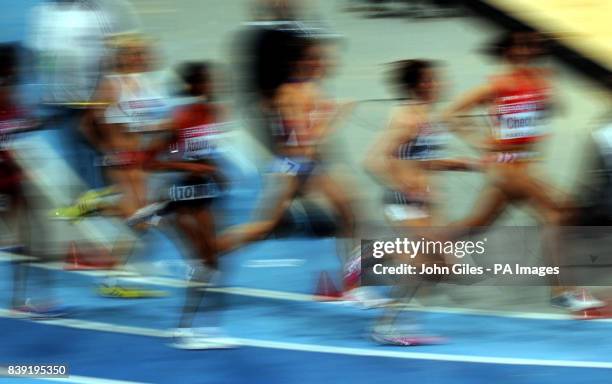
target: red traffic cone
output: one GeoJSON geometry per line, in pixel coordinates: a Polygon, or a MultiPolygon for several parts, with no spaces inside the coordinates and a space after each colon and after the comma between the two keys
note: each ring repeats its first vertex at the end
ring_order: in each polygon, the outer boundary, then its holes
{"type": "Polygon", "coordinates": [[[76,245],[76,242],[72,241],[69,247],[65,266],[64,267],[65,270],[79,270],[86,269],[81,266],[79,262],[79,251],[76,245]]]}
{"type": "Polygon", "coordinates": [[[64,267],[65,270],[85,270],[106,269],[110,269],[115,266],[117,261],[109,255],[103,255],[99,252],[97,252],[88,254],[80,251],[75,241],[72,241],[69,248],[66,263],[64,267]]]}
{"type": "Polygon", "coordinates": [[[322,271],[319,276],[315,293],[316,299],[323,301],[337,300],[338,298],[342,297],[342,293],[336,288],[334,282],[326,271],[322,271]]]}
{"type": "MultiPolygon", "coordinates": [[[[590,308],[580,311],[576,313],[577,318],[584,320],[590,320],[606,318],[610,317],[611,314],[610,309],[607,305],[603,307],[595,308],[590,308]]],[[[591,295],[584,288],[580,290],[581,300],[586,301],[591,299],[591,295]]]]}

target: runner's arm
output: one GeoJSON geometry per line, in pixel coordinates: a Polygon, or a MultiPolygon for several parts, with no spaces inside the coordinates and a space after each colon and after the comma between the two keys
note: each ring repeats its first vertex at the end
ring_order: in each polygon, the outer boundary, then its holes
{"type": "Polygon", "coordinates": [[[463,96],[442,113],[441,120],[447,124],[449,129],[463,140],[467,144],[476,149],[482,149],[484,145],[480,136],[479,132],[475,132],[473,124],[465,124],[472,119],[466,119],[468,112],[491,101],[494,94],[494,89],[492,85],[486,84],[474,89],[463,96]]]}

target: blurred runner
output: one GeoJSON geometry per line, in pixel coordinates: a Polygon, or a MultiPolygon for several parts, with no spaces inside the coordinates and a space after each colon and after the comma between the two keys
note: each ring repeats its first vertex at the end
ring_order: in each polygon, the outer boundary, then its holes
{"type": "MultiPolygon", "coordinates": [[[[263,193],[264,199],[274,200],[264,207],[260,217],[251,223],[232,228],[224,233],[219,242],[219,251],[226,252],[250,242],[263,239],[279,226],[284,215],[294,199],[313,191],[321,192],[331,204],[339,220],[339,231],[338,236],[350,242],[354,240],[355,219],[349,196],[344,189],[330,174],[320,152],[320,144],[326,139],[336,123],[351,110],[353,103],[338,104],[328,99],[323,95],[319,83],[325,73],[323,43],[312,36],[294,37],[287,46],[289,58],[287,75],[272,92],[268,103],[262,105],[272,124],[274,159],[271,166],[272,179],[271,186],[280,189],[277,194],[273,189],[266,189],[263,193]]],[[[345,250],[340,253],[344,263],[348,258],[342,255],[345,250]]]]}
{"type": "MultiPolygon", "coordinates": [[[[469,140],[468,133],[460,131],[461,117],[477,107],[489,107],[493,121],[490,132],[483,141],[476,144],[484,150],[483,166],[490,182],[479,198],[474,213],[465,219],[450,225],[450,230],[442,237],[452,239],[460,236],[467,230],[491,225],[511,203],[526,203],[534,208],[545,227],[544,245],[548,248],[543,252],[550,266],[558,266],[561,249],[558,227],[566,221],[566,207],[553,197],[553,189],[535,174],[533,165],[543,157],[537,146],[548,136],[546,124],[553,107],[550,71],[532,64],[543,52],[542,42],[539,35],[533,32],[513,31],[505,35],[491,47],[491,53],[503,60],[504,68],[488,82],[464,95],[445,112],[445,119],[469,140]]],[[[603,302],[577,291],[574,287],[563,286],[560,281],[555,281],[551,291],[551,304],[571,311],[575,311],[602,306],[603,302]]]]}
{"type": "MultiPolygon", "coordinates": [[[[15,155],[17,150],[13,145],[14,140],[21,135],[40,126],[29,111],[22,106],[17,96],[19,51],[17,46],[12,44],[0,44],[0,218],[7,226],[15,229],[16,240],[10,248],[29,256],[14,255],[13,264],[14,275],[11,308],[18,314],[36,318],[56,317],[65,313],[65,308],[61,307],[52,296],[52,280],[46,271],[32,271],[32,264],[46,261],[46,255],[37,253],[30,247],[33,236],[30,210],[24,187],[25,173],[16,162],[15,155]],[[27,294],[36,296],[29,298],[27,294]]],[[[37,232],[35,236],[41,237],[43,233],[37,232]]]]}
{"type": "MultiPolygon", "coordinates": [[[[73,199],[86,188],[103,188],[105,184],[100,168],[96,167],[97,149],[85,138],[80,129],[81,124],[88,115],[89,108],[96,103],[92,99],[111,63],[110,55],[112,48],[107,43],[109,37],[139,29],[139,22],[127,0],[49,0],[40,2],[32,8],[27,45],[33,54],[35,64],[33,93],[37,97],[41,107],[36,110],[36,115],[42,117],[44,134],[40,136],[40,151],[32,151],[48,158],[56,173],[52,179],[39,178],[32,180],[38,193],[42,195],[38,201],[45,205],[53,201],[65,204],[73,199]],[[72,169],[78,177],[73,177],[72,169]]],[[[111,236],[104,228],[94,234],[85,229],[78,232],[97,249],[111,236]]],[[[55,217],[77,218],[79,210],[65,210],[55,217]]],[[[55,225],[48,224],[48,216],[40,220],[54,233],[55,225]]],[[[52,244],[47,248],[56,248],[63,252],[66,247],[52,244]]],[[[37,160],[32,158],[25,162],[33,167],[37,160]]],[[[49,212],[52,207],[41,207],[40,212],[49,212]]],[[[99,196],[97,191],[89,193],[86,197],[99,196]]],[[[92,265],[107,264],[92,259],[92,265]]],[[[65,240],[65,233],[61,233],[61,241],[65,240]]],[[[104,191],[104,196],[113,190],[104,191]]],[[[82,207],[86,210],[87,204],[82,207]]]]}
{"type": "Polygon", "coordinates": [[[210,66],[202,62],[190,62],[179,66],[177,73],[185,85],[185,96],[191,97],[191,102],[175,109],[169,135],[152,147],[150,155],[152,159],[148,164],[149,169],[157,171],[180,172],[179,176],[166,188],[161,200],[146,207],[133,216],[132,220],[145,219],[151,215],[173,213],[173,221],[190,244],[197,255],[196,259],[190,261],[191,269],[184,304],[173,344],[177,348],[190,349],[226,348],[232,345],[224,341],[218,328],[193,329],[192,325],[206,291],[204,287],[212,282],[218,273],[218,255],[216,241],[215,221],[210,206],[214,199],[220,196],[223,184],[216,162],[223,149],[220,140],[224,132],[224,114],[221,106],[214,101],[210,66]]]}
{"type": "MultiPolygon", "coordinates": [[[[442,170],[468,170],[476,168],[476,162],[465,159],[447,159],[443,151],[448,139],[448,134],[440,122],[432,116],[440,91],[439,70],[433,62],[425,60],[405,60],[394,64],[393,83],[401,98],[410,100],[397,106],[392,113],[388,128],[371,149],[368,154],[365,165],[368,171],[382,184],[387,188],[384,200],[384,213],[387,220],[398,232],[402,236],[416,235],[414,228],[441,225],[441,213],[435,208],[438,201],[432,182],[431,171],[442,170]]],[[[379,319],[373,330],[372,336],[375,341],[385,344],[409,346],[436,343],[439,339],[424,334],[413,320],[406,322],[398,322],[398,318],[403,309],[399,306],[408,303],[422,286],[432,282],[427,280],[405,282],[400,278],[392,292],[393,300],[379,319]]],[[[405,263],[415,265],[420,269],[422,264],[444,264],[444,259],[435,255],[418,255],[413,259],[408,255],[396,256],[397,263],[405,263]]]]}
{"type": "MultiPolygon", "coordinates": [[[[139,29],[139,21],[126,0],[46,0],[32,8],[29,33],[26,43],[34,55],[36,94],[43,106],[36,112],[46,117],[45,129],[56,129],[51,136],[56,139],[58,148],[64,158],[89,187],[98,188],[104,185],[103,178],[98,168],[93,165],[96,155],[95,151],[79,131],[79,125],[85,110],[109,65],[109,55],[111,51],[106,40],[111,36],[139,29]]],[[[75,191],[67,190],[67,194],[73,195],[75,191]]]]}
{"type": "MultiPolygon", "coordinates": [[[[147,150],[154,135],[161,135],[166,128],[167,118],[170,108],[167,96],[151,78],[152,65],[151,46],[145,37],[139,34],[127,34],[114,37],[111,43],[115,50],[114,71],[105,76],[98,89],[82,122],[83,134],[101,154],[97,163],[105,169],[112,186],[100,189],[87,191],[77,199],[74,205],[60,208],[55,211],[55,218],[74,220],[95,213],[102,213],[106,215],[115,215],[127,220],[139,209],[147,205],[147,197],[146,172],[143,166],[148,159],[147,150]]],[[[123,297],[137,297],[149,295],[143,290],[122,288],[110,283],[100,288],[100,294],[123,297]]]]}
{"type": "Polygon", "coordinates": [[[112,44],[116,50],[114,72],[105,76],[92,102],[92,106],[82,122],[83,133],[102,155],[96,163],[104,167],[113,186],[96,191],[89,191],[80,197],[74,205],[56,210],[56,218],[77,218],[101,210],[108,214],[116,214],[126,219],[147,204],[146,175],[143,164],[147,157],[146,151],[152,139],[146,136],[152,133],[160,133],[165,129],[166,117],[170,109],[168,98],[151,77],[151,47],[147,39],[137,33],[114,37],[112,44]],[[104,197],[120,194],[119,200],[115,202],[104,197]]]}

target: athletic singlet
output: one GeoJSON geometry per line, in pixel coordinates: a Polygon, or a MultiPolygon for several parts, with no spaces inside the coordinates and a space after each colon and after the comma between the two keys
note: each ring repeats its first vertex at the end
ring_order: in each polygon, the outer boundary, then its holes
{"type": "MultiPolygon", "coordinates": [[[[425,123],[420,126],[417,136],[409,142],[399,146],[396,152],[396,158],[402,160],[414,160],[421,161],[439,159],[444,158],[444,149],[448,141],[448,134],[438,123],[425,123]]],[[[407,195],[402,192],[393,190],[389,190],[385,195],[385,200],[386,204],[398,204],[402,205],[415,204],[423,204],[423,201],[407,195]]]]}
{"type": "Polygon", "coordinates": [[[397,150],[396,157],[402,160],[427,160],[438,159],[442,157],[444,148],[448,139],[446,132],[441,129],[437,124],[426,123],[421,125],[418,135],[412,140],[399,146],[397,150]]]}
{"type": "Polygon", "coordinates": [[[166,97],[151,84],[145,74],[129,74],[127,75],[110,75],[107,77],[117,84],[119,91],[119,98],[117,102],[108,107],[105,113],[105,119],[107,124],[124,124],[128,132],[142,132],[153,131],[157,129],[156,125],[163,121],[167,115],[169,110],[169,106],[166,97]],[[127,86],[126,81],[129,77],[139,88],[135,91],[127,86]]]}
{"type": "MultiPolygon", "coordinates": [[[[495,96],[492,114],[494,118],[492,133],[494,141],[500,144],[526,144],[535,142],[543,138],[547,133],[545,126],[546,111],[549,104],[549,90],[545,80],[527,81],[527,77],[533,78],[534,74],[521,70],[508,76],[515,79],[513,87],[500,86],[495,96]]],[[[507,77],[503,82],[508,83],[507,77]]]]}
{"type": "Polygon", "coordinates": [[[223,151],[220,145],[219,140],[223,138],[227,123],[216,123],[217,117],[216,108],[213,104],[197,103],[179,108],[176,112],[174,120],[177,128],[177,141],[172,145],[170,150],[172,154],[178,153],[183,160],[199,160],[213,157],[223,151]]]}

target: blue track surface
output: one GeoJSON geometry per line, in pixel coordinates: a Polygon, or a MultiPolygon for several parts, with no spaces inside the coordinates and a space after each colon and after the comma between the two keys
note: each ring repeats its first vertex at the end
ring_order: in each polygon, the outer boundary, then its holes
{"type": "MultiPolygon", "coordinates": [[[[246,340],[246,346],[228,351],[180,351],[167,346],[168,339],[154,336],[140,336],[129,330],[119,333],[119,326],[128,326],[158,334],[175,326],[182,299],[182,289],[163,287],[170,295],[164,298],[141,301],[122,301],[97,297],[93,290],[97,279],[90,276],[54,270],[53,275],[58,284],[53,294],[76,308],[69,323],[46,324],[0,317],[0,364],[21,363],[68,363],[72,375],[110,379],[162,383],[417,383],[530,383],[539,384],[612,383],[612,369],[577,367],[582,364],[612,363],[612,326],[608,323],[526,319],[462,314],[413,312],[406,315],[417,317],[428,331],[449,337],[446,345],[403,349],[378,346],[367,338],[367,331],[377,313],[334,304],[261,298],[215,292],[206,299],[204,314],[197,319],[197,325],[222,325],[231,336],[246,340]],[[92,322],[107,324],[106,331],[92,329],[92,322]]],[[[224,259],[222,268],[226,273],[223,285],[312,294],[319,272],[325,270],[337,277],[338,266],[333,239],[290,239],[263,241],[224,259]],[[280,263],[275,267],[259,268],[265,260],[299,261],[298,265],[280,263]]],[[[181,255],[169,236],[158,230],[145,235],[149,248],[142,250],[138,257],[156,263],[175,266],[172,277],[179,277],[185,270],[181,255]]],[[[0,0],[2,26],[0,41],[19,40],[25,33],[25,10],[38,0],[0,0]]],[[[256,195],[256,187],[235,192],[219,206],[220,210],[244,210],[256,195]]],[[[10,265],[4,261],[0,266],[0,292],[11,291],[10,265]]],[[[48,140],[62,141],[55,133],[46,133],[48,140]]],[[[1,296],[0,307],[7,308],[9,297],[1,296]]],[[[17,383],[44,381],[20,379],[17,383]]],[[[229,164],[228,173],[237,177],[229,164]]]]}
{"type": "MultiPolygon", "coordinates": [[[[70,364],[73,375],[132,381],[161,382],[231,383],[235,382],[310,383],[315,381],[359,383],[378,379],[387,382],[404,382],[411,379],[437,383],[542,383],[605,383],[612,377],[611,369],[575,368],[581,363],[612,362],[612,346],[606,340],[612,336],[610,323],[527,319],[447,313],[407,313],[419,320],[430,331],[448,337],[448,344],[405,349],[375,345],[365,336],[378,311],[365,311],[336,304],[247,297],[216,292],[210,295],[205,306],[206,312],[195,321],[198,326],[222,325],[231,336],[246,340],[247,346],[231,351],[188,352],[175,350],[167,346],[168,338],[118,334],[116,326],[129,326],[160,333],[175,325],[182,294],[181,290],[164,287],[171,295],[165,298],[140,301],[124,301],[97,297],[92,289],[95,278],[57,270],[56,277],[61,284],[56,294],[77,307],[70,319],[83,322],[78,326],[89,327],[92,322],[109,324],[106,331],[67,328],[68,323],[51,325],[4,318],[0,320],[3,338],[0,354],[1,362],[61,362],[70,364]],[[408,354],[395,357],[385,355],[390,351],[408,354]],[[272,344],[269,348],[253,348],[263,342],[272,344]],[[521,360],[526,359],[537,366],[522,365],[521,360]],[[571,367],[552,367],[560,362],[571,367]],[[494,358],[493,363],[483,364],[488,358],[494,358]]],[[[250,250],[245,250],[232,265],[235,275],[247,274],[260,281],[275,281],[283,273],[286,279],[298,278],[304,267],[288,268],[281,273],[274,269],[245,267],[250,250]]],[[[2,263],[0,271],[5,286],[9,274],[7,263],[2,263]]],[[[292,248],[308,249],[308,240],[296,240],[292,248]]]]}
{"type": "MultiPolygon", "coordinates": [[[[317,353],[246,347],[234,350],[198,352],[178,351],[166,346],[159,340],[146,337],[98,333],[38,324],[33,324],[22,337],[15,337],[9,345],[13,351],[9,358],[22,362],[50,362],[46,356],[53,355],[53,363],[71,363],[71,373],[75,375],[101,377],[119,380],[130,380],[165,383],[175,382],[196,383],[303,383],[326,382],[366,383],[379,382],[397,383],[416,382],[445,383],[560,383],[609,383],[610,374],[609,370],[518,366],[399,359],[335,354],[317,353]],[[58,343],[59,340],[73,340],[69,343],[58,343]]],[[[8,333],[19,334],[22,330],[22,323],[4,319],[0,324],[8,333]]],[[[5,362],[7,357],[2,353],[1,357],[5,362]]]]}

